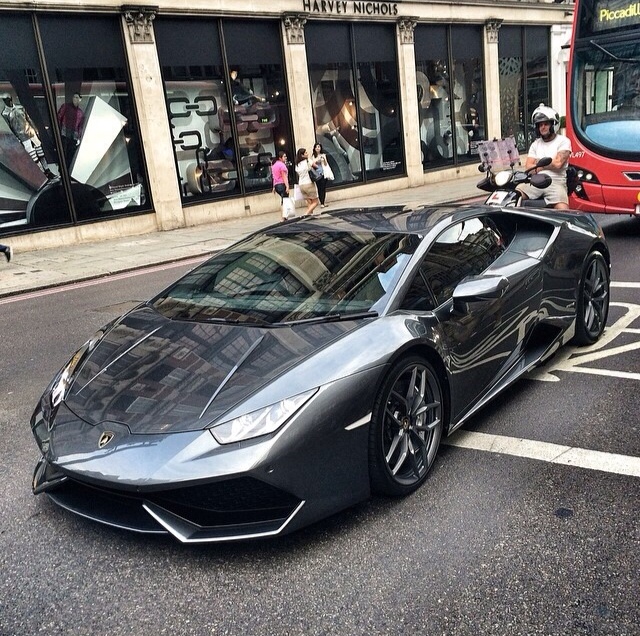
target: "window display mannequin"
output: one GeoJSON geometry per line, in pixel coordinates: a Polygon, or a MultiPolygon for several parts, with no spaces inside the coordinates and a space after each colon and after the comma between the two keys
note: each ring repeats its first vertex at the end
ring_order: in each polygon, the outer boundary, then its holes
{"type": "Polygon", "coordinates": [[[63,144],[63,152],[67,166],[70,166],[81,139],[84,125],[84,112],[79,106],[82,98],[80,94],[76,92],[72,97],[72,101],[63,104],[58,111],[57,116],[63,144]]]}
{"type": "Polygon", "coordinates": [[[265,100],[257,96],[238,79],[238,72],[236,69],[232,69],[230,73],[232,92],[232,98],[235,105],[251,105],[258,102],[264,101],[265,100]]]}
{"type": "Polygon", "coordinates": [[[34,162],[39,165],[46,176],[50,179],[56,178],[49,168],[49,167],[43,151],[41,142],[37,134],[37,130],[23,107],[19,105],[14,104],[13,99],[10,95],[6,94],[2,98],[4,105],[2,112],[3,117],[16,137],[22,144],[34,162]]]}

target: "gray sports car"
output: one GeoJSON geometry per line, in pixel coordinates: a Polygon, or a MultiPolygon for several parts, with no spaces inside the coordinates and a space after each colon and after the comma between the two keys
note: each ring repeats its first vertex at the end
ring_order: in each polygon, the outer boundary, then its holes
{"type": "Polygon", "coordinates": [[[579,345],[594,343],[604,331],[609,306],[610,256],[603,233],[592,216],[567,212],[473,206],[395,207],[348,210],[278,224],[251,235],[197,267],[160,294],[104,327],[73,356],[47,387],[30,422],[42,455],[34,474],[33,489],[74,513],[117,527],[145,533],[169,533],[184,542],[225,541],[285,534],[368,498],[372,492],[390,496],[405,496],[422,485],[436,457],[441,437],[454,431],[495,395],[570,340],[579,345]]]}

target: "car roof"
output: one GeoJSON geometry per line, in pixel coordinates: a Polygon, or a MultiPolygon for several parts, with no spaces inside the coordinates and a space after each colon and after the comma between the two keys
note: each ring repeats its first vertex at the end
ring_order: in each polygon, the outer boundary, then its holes
{"type": "Polygon", "coordinates": [[[333,232],[347,231],[352,232],[360,231],[406,233],[424,235],[448,218],[450,223],[490,211],[495,212],[495,208],[479,205],[461,205],[443,204],[445,205],[403,206],[388,206],[355,208],[334,210],[311,218],[301,217],[289,222],[273,227],[282,229],[283,233],[311,230],[333,232]]]}

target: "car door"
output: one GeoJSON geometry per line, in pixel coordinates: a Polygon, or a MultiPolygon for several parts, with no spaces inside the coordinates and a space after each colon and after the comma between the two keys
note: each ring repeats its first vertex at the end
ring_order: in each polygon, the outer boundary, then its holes
{"type": "Polygon", "coordinates": [[[423,259],[418,274],[430,290],[435,314],[439,320],[443,347],[446,351],[452,391],[452,416],[454,420],[494,385],[520,358],[526,337],[535,322],[541,294],[542,280],[540,264],[537,259],[508,252],[506,238],[489,214],[465,220],[449,228],[436,239],[423,259]],[[496,281],[496,293],[486,298],[470,296],[463,301],[454,303],[454,292],[462,281],[475,280],[479,277],[496,281]]]}

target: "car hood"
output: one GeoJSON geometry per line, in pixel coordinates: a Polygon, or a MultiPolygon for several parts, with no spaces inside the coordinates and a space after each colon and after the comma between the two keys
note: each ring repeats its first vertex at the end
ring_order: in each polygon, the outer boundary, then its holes
{"type": "MultiPolygon", "coordinates": [[[[260,389],[289,371],[303,360],[359,326],[363,321],[321,323],[273,328],[246,327],[235,325],[188,322],[169,320],[146,306],[128,314],[105,335],[78,372],[64,402],[76,415],[91,424],[110,422],[125,424],[133,434],[152,434],[191,431],[203,429],[260,389]]],[[[274,401],[289,395],[274,395],[274,401]]]]}

